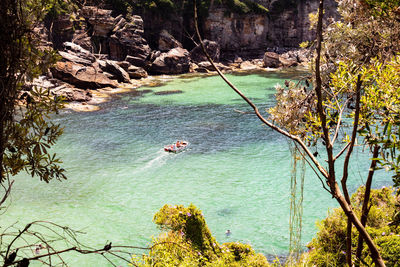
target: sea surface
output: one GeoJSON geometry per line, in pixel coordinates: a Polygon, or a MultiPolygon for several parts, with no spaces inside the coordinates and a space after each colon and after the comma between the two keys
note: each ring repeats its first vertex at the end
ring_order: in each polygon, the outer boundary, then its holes
{"type": "MultiPolygon", "coordinates": [[[[21,229],[30,221],[39,220],[50,221],[85,232],[77,237],[84,244],[98,248],[111,241],[113,245],[147,246],[160,232],[152,221],[153,215],[165,204],[193,204],[202,210],[209,227],[218,242],[238,241],[251,244],[257,252],[273,257],[287,255],[289,243],[289,220],[291,157],[288,140],[262,124],[247,105],[218,76],[184,76],[171,78],[163,76],[161,85],[156,87],[143,87],[135,91],[114,96],[111,101],[101,105],[101,111],[82,113],[65,110],[53,119],[66,129],[54,150],[64,161],[62,165],[67,171],[68,181],[53,181],[48,184],[26,175],[19,175],[16,179],[9,208],[2,216],[2,229],[15,223],[21,229]],[[173,154],[164,152],[162,147],[177,140],[187,140],[190,144],[189,149],[181,153],[173,154]],[[227,228],[233,233],[229,236],[225,235],[227,228]],[[164,94],[173,89],[175,94],[164,94]]],[[[297,71],[284,72],[268,72],[234,75],[227,75],[259,108],[267,116],[266,110],[274,104],[275,85],[289,79],[299,79],[304,73],[297,71]]],[[[338,206],[328,193],[322,189],[321,183],[309,168],[305,176],[302,239],[303,245],[307,244],[317,232],[316,222],[327,216],[329,210],[338,206]]],[[[370,156],[365,150],[357,149],[351,162],[349,184],[352,192],[364,181],[368,167],[364,160],[370,156]]],[[[80,256],[72,253],[65,256],[70,266],[113,266],[102,257],[97,255],[80,256]]],[[[383,172],[375,178],[374,187],[390,185],[390,175],[383,172]]],[[[109,257],[122,266],[128,265],[115,258],[109,257]]],[[[139,254],[147,251],[133,250],[139,254]]]]}

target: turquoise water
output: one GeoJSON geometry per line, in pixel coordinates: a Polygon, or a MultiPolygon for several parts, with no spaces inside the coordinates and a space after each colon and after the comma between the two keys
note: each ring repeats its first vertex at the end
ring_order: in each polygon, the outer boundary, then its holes
{"type": "MultiPolygon", "coordinates": [[[[13,194],[11,206],[2,218],[4,226],[16,222],[22,226],[33,220],[49,220],[87,233],[79,237],[85,244],[100,247],[110,240],[115,244],[145,246],[160,232],[152,222],[153,215],[165,204],[194,204],[201,209],[212,232],[219,242],[239,241],[251,244],[257,251],[269,255],[283,255],[287,253],[289,242],[288,222],[289,218],[290,155],[287,140],[264,126],[254,115],[243,113],[251,110],[217,77],[183,77],[174,79],[158,87],[144,87],[139,89],[139,94],[133,92],[115,96],[110,102],[102,104],[100,111],[88,113],[64,112],[54,119],[65,127],[65,132],[54,150],[63,158],[68,177],[67,181],[45,184],[27,176],[18,177],[13,194]],[[183,153],[175,154],[164,153],[162,147],[178,139],[189,140],[190,148],[183,153]],[[182,93],[161,95],[157,92],[181,89],[182,93]],[[227,238],[224,233],[228,228],[233,234],[227,238]]],[[[337,206],[312,172],[308,170],[305,181],[303,243],[309,242],[316,232],[315,222],[325,217],[329,208],[337,206]]],[[[297,77],[299,72],[284,73],[263,73],[247,75],[229,75],[231,79],[263,110],[274,103],[274,85],[287,79],[297,77]]],[[[368,167],[361,162],[369,155],[356,150],[350,173],[350,181],[352,191],[362,182],[368,167]]],[[[73,254],[66,257],[72,266],[112,266],[100,256],[77,256],[73,254]]],[[[376,188],[389,183],[391,176],[384,173],[375,179],[376,188]]]]}

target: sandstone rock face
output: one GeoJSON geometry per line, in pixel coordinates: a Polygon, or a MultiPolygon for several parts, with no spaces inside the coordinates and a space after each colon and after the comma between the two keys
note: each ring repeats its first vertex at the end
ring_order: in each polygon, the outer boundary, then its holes
{"type": "Polygon", "coordinates": [[[268,20],[267,15],[246,15],[232,14],[227,17],[226,14],[227,10],[224,8],[218,7],[220,8],[211,8],[208,17],[204,22],[205,28],[205,36],[209,39],[217,42],[220,46],[222,51],[232,57],[237,53],[245,50],[249,56],[258,56],[260,49],[265,51],[266,47],[265,42],[267,36],[268,20]]]}
{"type": "Polygon", "coordinates": [[[295,49],[297,50],[292,50],[285,53],[279,56],[283,59],[294,61],[296,61],[299,63],[303,63],[308,62],[312,55],[311,51],[307,49],[295,49]]]}
{"type": "Polygon", "coordinates": [[[87,65],[91,65],[93,63],[89,60],[84,58],[79,57],[79,56],[72,52],[58,51],[58,53],[62,58],[63,61],[68,61],[73,62],[79,64],[87,65]]]}
{"type": "Polygon", "coordinates": [[[89,51],[94,52],[95,50],[92,40],[88,33],[88,28],[87,30],[86,26],[82,26],[82,29],[78,29],[74,32],[73,37],[72,39],[74,43],[89,51]]]}
{"type": "Polygon", "coordinates": [[[140,67],[143,67],[149,64],[150,63],[148,59],[149,57],[149,56],[145,58],[141,57],[138,57],[127,55],[124,61],[126,61],[130,63],[132,65],[140,67]]]}
{"type": "Polygon", "coordinates": [[[183,47],[181,43],[174,38],[168,31],[164,30],[160,32],[159,38],[158,49],[161,51],[168,51],[171,49],[178,47],[183,47]]]}
{"type": "Polygon", "coordinates": [[[53,44],[53,45],[56,49],[60,49],[65,41],[68,41],[72,39],[74,31],[73,24],[72,20],[71,20],[69,15],[60,15],[53,21],[49,27],[52,30],[49,32],[50,36],[50,40],[53,44]]]}
{"type": "Polygon", "coordinates": [[[106,71],[114,76],[114,79],[118,80],[118,82],[123,82],[128,83],[130,82],[130,78],[128,73],[122,68],[118,65],[116,61],[108,60],[106,60],[105,63],[105,71],[106,71]]]}
{"type": "Polygon", "coordinates": [[[161,53],[152,63],[149,69],[150,72],[157,74],[178,74],[188,72],[190,63],[189,56],[189,52],[185,49],[179,47],[172,49],[166,53],[161,53]]]}
{"type": "Polygon", "coordinates": [[[92,66],[86,66],[79,64],[71,62],[57,62],[55,66],[51,70],[53,77],[83,89],[93,89],[105,87],[117,87],[118,84],[105,76],[101,71],[92,66]]]}
{"type": "MultiPolygon", "coordinates": [[[[220,47],[218,43],[213,41],[207,40],[203,40],[203,43],[205,47],[207,52],[210,56],[215,62],[219,61],[220,55],[220,47]]],[[[194,48],[190,51],[190,56],[192,60],[192,61],[197,62],[207,61],[207,58],[204,53],[202,49],[200,44],[194,48]]]]}
{"type": "MultiPolygon", "coordinates": [[[[269,10],[270,16],[268,20],[268,24],[266,44],[269,47],[281,47],[298,48],[298,44],[303,41],[312,40],[316,34],[310,28],[309,14],[318,11],[319,0],[313,0],[293,1],[289,0],[259,0],[258,2],[265,5],[269,10]]],[[[335,0],[326,0],[324,3],[325,18],[333,17],[337,18],[338,16],[336,9],[337,4],[336,4],[335,0]]]]}
{"type": "Polygon", "coordinates": [[[93,36],[97,36],[106,37],[110,31],[114,28],[114,17],[111,16],[112,11],[110,10],[106,10],[93,6],[84,6],[82,9],[82,15],[87,19],[88,19],[89,24],[92,25],[93,29],[93,36]]]}
{"type": "Polygon", "coordinates": [[[73,62],[78,64],[82,64],[88,66],[94,63],[96,60],[95,56],[92,53],[78,45],[70,42],[65,42],[63,43],[64,51],[58,51],[58,53],[62,58],[63,61],[68,61],[73,62]]]}
{"type": "MultiPolygon", "coordinates": [[[[212,6],[209,11],[209,15],[204,22],[204,34],[205,38],[215,41],[221,46],[221,57],[233,59],[237,55],[247,57],[261,57],[263,53],[269,48],[277,48],[290,49],[297,48],[301,42],[313,39],[315,33],[310,29],[309,14],[317,11],[318,7],[319,1],[315,0],[304,0],[300,1],[284,0],[256,0],[255,2],[261,4],[269,10],[269,14],[233,14],[225,7],[218,5],[212,6]]],[[[325,3],[326,18],[333,17],[337,17],[335,0],[326,0],[325,3]]]]}
{"type": "Polygon", "coordinates": [[[151,50],[146,40],[142,37],[143,33],[143,21],[140,16],[132,16],[132,21],[128,22],[123,18],[116,22],[117,25],[112,32],[109,42],[109,54],[111,59],[116,60],[125,60],[126,56],[133,56],[144,62],[148,55],[150,54],[151,50]]]}
{"type": "Polygon", "coordinates": [[[107,53],[112,60],[125,60],[127,56],[134,57],[138,65],[144,65],[145,60],[150,53],[151,50],[147,42],[143,37],[144,33],[143,25],[143,21],[141,17],[136,15],[132,15],[129,21],[121,15],[114,17],[112,15],[112,11],[102,9],[92,6],[85,6],[82,10],[82,16],[88,21],[89,25],[93,30],[92,38],[96,44],[95,48],[96,52],[107,53]]]}

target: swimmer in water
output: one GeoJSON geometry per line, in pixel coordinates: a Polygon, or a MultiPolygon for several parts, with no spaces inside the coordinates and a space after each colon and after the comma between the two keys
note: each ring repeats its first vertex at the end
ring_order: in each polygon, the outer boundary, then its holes
{"type": "Polygon", "coordinates": [[[228,229],[225,233],[226,236],[230,236],[231,235],[231,231],[228,229]]]}

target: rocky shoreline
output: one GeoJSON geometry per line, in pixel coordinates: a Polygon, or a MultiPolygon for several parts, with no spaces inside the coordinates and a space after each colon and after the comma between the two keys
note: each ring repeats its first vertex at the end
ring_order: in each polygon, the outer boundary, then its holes
{"type": "MultiPolygon", "coordinates": [[[[39,86],[50,90],[53,95],[63,97],[68,103],[65,107],[80,111],[91,111],[99,109],[96,105],[107,100],[111,94],[133,90],[143,85],[148,85],[155,81],[157,75],[176,75],[188,73],[207,74],[215,73],[212,66],[207,60],[199,44],[189,51],[166,30],[162,31],[159,36],[158,49],[151,49],[144,36],[143,19],[137,15],[124,16],[120,15],[114,16],[112,10],[103,9],[93,6],[84,6],[76,15],[76,21],[65,16],[60,16],[48,27],[44,24],[35,30],[40,36],[43,49],[57,49],[59,59],[46,75],[40,77],[32,82],[31,86],[39,86]],[[79,21],[78,27],[75,22],[79,21]]],[[[271,68],[283,68],[307,64],[310,55],[307,50],[297,49],[281,54],[266,51],[263,58],[244,60],[237,56],[232,60],[228,61],[220,58],[220,46],[216,41],[204,40],[206,48],[218,67],[224,72],[267,70],[271,68]]]]}

